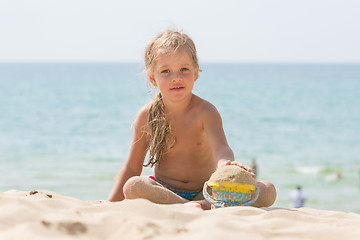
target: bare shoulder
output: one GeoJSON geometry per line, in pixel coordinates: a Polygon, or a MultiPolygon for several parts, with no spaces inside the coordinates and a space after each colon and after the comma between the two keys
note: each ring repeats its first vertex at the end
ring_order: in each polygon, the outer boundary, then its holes
{"type": "Polygon", "coordinates": [[[134,127],[137,128],[143,128],[145,127],[147,123],[148,115],[150,107],[150,104],[146,104],[140,109],[134,122],[134,127]]]}
{"type": "Polygon", "coordinates": [[[220,117],[220,115],[218,111],[214,105],[208,101],[195,95],[194,96],[195,106],[197,109],[197,111],[201,112],[205,118],[212,117],[220,117]]]}

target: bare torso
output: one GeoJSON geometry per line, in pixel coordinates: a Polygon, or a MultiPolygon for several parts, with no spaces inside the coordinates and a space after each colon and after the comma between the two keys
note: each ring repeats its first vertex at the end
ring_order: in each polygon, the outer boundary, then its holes
{"type": "Polygon", "coordinates": [[[190,191],[194,191],[201,190],[205,181],[209,179],[211,174],[215,171],[216,165],[212,153],[209,142],[204,129],[203,119],[204,115],[203,113],[206,109],[208,102],[194,95],[192,101],[191,107],[185,113],[177,114],[170,113],[168,116],[171,124],[173,133],[176,138],[176,144],[166,152],[163,159],[160,164],[156,163],[154,170],[154,174],[157,179],[176,189],[190,191]]]}

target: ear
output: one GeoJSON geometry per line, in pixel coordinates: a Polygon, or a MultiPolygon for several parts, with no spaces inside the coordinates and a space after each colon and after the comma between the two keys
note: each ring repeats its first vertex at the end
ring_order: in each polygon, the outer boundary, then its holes
{"type": "Polygon", "coordinates": [[[157,83],[155,79],[153,74],[151,73],[149,73],[148,76],[149,81],[150,81],[153,86],[157,87],[157,83]]]}
{"type": "Polygon", "coordinates": [[[194,82],[196,82],[199,76],[199,68],[197,68],[195,69],[194,78],[194,82]]]}

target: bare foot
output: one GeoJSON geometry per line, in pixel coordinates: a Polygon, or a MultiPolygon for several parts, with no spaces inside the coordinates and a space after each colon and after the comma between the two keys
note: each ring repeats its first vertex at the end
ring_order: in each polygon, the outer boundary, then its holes
{"type": "Polygon", "coordinates": [[[190,201],[183,204],[189,206],[193,207],[202,208],[200,204],[196,202],[190,201]]]}

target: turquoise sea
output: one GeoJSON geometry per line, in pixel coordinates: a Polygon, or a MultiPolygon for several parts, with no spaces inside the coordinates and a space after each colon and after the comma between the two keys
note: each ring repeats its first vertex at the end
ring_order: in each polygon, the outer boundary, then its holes
{"type": "MultiPolygon", "coordinates": [[[[277,186],[278,196],[275,207],[290,207],[289,194],[297,185],[301,185],[307,198],[306,207],[360,213],[360,69],[360,64],[208,64],[201,65],[202,71],[193,92],[213,103],[221,113],[226,134],[237,160],[249,165],[254,158],[258,166],[258,179],[271,181],[277,186]],[[335,171],[341,171],[341,180],[335,179],[335,171]]],[[[0,191],[46,189],[84,200],[106,199],[112,187],[116,175],[127,156],[131,137],[131,125],[139,108],[150,100],[141,64],[107,63],[0,63],[0,191]]],[[[145,168],[143,174],[150,175],[151,169],[145,168]]]]}

